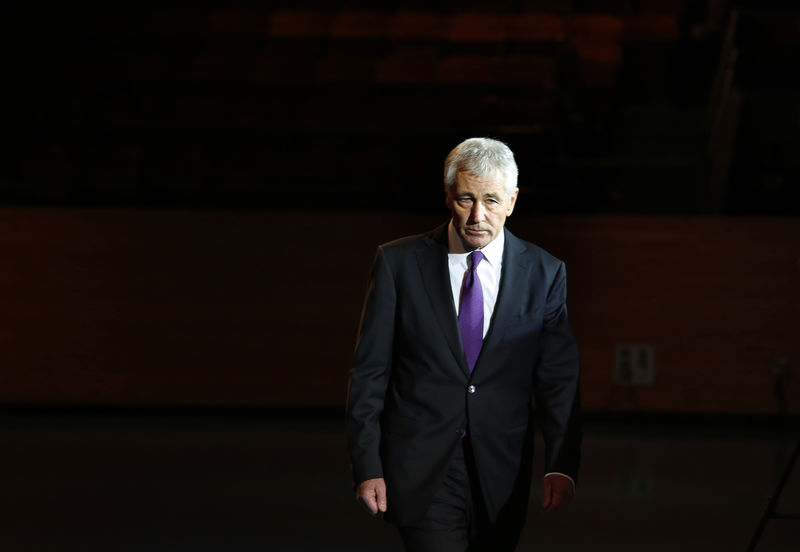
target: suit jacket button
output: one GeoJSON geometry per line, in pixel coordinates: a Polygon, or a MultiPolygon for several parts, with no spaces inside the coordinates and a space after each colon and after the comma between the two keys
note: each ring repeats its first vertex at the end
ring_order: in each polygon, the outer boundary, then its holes
{"type": "Polygon", "coordinates": [[[467,390],[469,392],[467,393],[473,394],[476,392],[476,388],[474,385],[470,385],[467,390]]]}

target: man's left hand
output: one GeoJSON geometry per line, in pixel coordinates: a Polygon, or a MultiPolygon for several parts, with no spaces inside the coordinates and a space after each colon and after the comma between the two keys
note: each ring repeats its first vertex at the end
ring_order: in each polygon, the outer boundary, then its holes
{"type": "Polygon", "coordinates": [[[545,512],[549,512],[557,510],[567,505],[572,499],[574,495],[574,487],[572,481],[567,477],[557,474],[549,474],[544,478],[543,485],[543,498],[542,507],[545,512]]]}

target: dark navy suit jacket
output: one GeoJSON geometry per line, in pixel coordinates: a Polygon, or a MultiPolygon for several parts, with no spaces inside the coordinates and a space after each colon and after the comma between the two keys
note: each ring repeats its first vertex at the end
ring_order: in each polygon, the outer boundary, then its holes
{"type": "Polygon", "coordinates": [[[545,439],[546,471],[563,472],[576,480],[580,454],[579,358],[566,310],[566,276],[564,264],[537,246],[521,240],[506,230],[501,279],[493,317],[474,371],[470,375],[461,342],[448,268],[447,223],[429,233],[401,239],[379,246],[372,268],[351,370],[347,406],[347,433],[355,483],[380,476],[386,479],[388,508],[385,519],[404,525],[420,519],[430,503],[466,428],[469,433],[479,480],[489,515],[494,522],[522,523],[526,510],[531,479],[531,461],[533,449],[532,394],[545,439]]]}

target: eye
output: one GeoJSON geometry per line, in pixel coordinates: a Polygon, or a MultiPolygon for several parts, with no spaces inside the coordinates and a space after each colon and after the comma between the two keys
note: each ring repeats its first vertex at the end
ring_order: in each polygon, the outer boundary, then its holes
{"type": "Polygon", "coordinates": [[[462,205],[468,205],[472,203],[472,198],[470,197],[459,197],[458,199],[457,197],[457,202],[462,205]]]}

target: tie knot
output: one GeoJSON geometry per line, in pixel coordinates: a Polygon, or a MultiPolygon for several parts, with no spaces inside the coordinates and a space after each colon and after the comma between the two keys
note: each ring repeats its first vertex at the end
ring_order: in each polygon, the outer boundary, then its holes
{"type": "Polygon", "coordinates": [[[484,255],[481,251],[475,250],[470,253],[469,257],[470,261],[470,269],[475,270],[480,262],[484,259],[484,255]]]}

